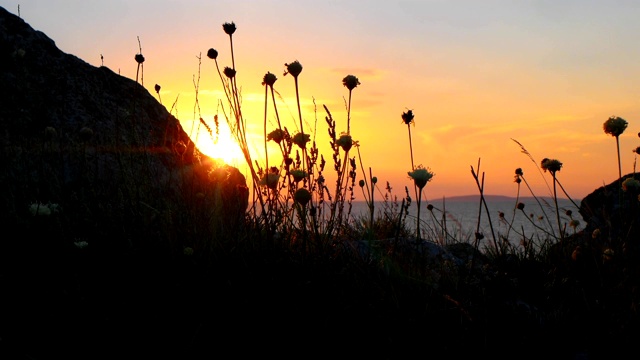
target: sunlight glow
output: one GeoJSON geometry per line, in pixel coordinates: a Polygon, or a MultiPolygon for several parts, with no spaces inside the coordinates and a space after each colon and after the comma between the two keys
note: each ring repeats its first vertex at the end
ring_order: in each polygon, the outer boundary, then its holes
{"type": "Polygon", "coordinates": [[[216,134],[215,124],[211,127],[212,133],[210,134],[204,126],[196,127],[195,134],[192,139],[201,152],[214,159],[220,159],[230,165],[237,166],[245,162],[244,157],[240,148],[232,134],[227,124],[223,121],[221,121],[218,128],[218,134],[216,134]]]}

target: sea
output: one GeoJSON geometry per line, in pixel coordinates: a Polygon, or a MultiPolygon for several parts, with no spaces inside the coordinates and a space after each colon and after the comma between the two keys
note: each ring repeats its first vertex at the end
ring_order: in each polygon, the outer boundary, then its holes
{"type": "MultiPolygon", "coordinates": [[[[520,244],[523,239],[540,239],[559,238],[560,229],[567,235],[582,230],[586,224],[579,213],[580,201],[563,198],[557,200],[560,227],[556,215],[556,206],[552,197],[528,197],[518,198],[493,195],[485,196],[486,206],[481,203],[479,195],[450,197],[436,200],[422,200],[420,211],[420,228],[424,238],[434,237],[441,238],[445,228],[447,236],[459,240],[474,240],[478,232],[484,239],[507,238],[512,244],[520,244]],[[525,206],[521,209],[517,208],[519,203],[525,206]]],[[[354,201],[351,213],[354,218],[368,218],[369,210],[367,203],[363,201],[354,201]]],[[[405,224],[412,231],[416,231],[418,207],[415,201],[410,204],[405,224]]],[[[376,201],[374,207],[376,216],[382,214],[386,206],[392,205],[392,202],[376,201]]]]}

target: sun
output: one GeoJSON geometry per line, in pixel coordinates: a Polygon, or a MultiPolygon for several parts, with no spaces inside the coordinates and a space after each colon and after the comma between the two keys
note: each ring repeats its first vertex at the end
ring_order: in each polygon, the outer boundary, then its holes
{"type": "Polygon", "coordinates": [[[242,151],[231,133],[227,124],[221,122],[218,128],[218,134],[215,133],[215,129],[211,128],[213,134],[209,134],[205,127],[200,127],[200,128],[195,141],[199,150],[206,155],[214,159],[220,159],[230,165],[237,166],[241,164],[245,161],[242,151]]]}

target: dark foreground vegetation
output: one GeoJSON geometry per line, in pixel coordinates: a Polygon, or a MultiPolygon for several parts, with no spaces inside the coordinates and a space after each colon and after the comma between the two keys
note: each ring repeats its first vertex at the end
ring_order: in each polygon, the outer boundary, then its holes
{"type": "MultiPolygon", "coordinates": [[[[400,116],[409,133],[409,174],[415,186],[397,195],[389,183],[382,189],[370,166],[366,174],[357,144],[349,127],[352,92],[361,84],[357,77],[347,74],[342,83],[348,91],[346,131],[339,134],[329,108],[324,107],[326,129],[305,129],[299,102],[295,135],[281,124],[276,111],[268,124],[265,107],[265,164],[253,160],[247,140],[234,62],[220,70],[217,49],[208,50],[209,65],[216,67],[227,98],[219,103],[251,170],[246,179],[237,170],[201,156],[177,120],[141,86],[144,56],[134,55],[141,78],[125,79],[103,67],[94,68],[57,50],[51,40],[0,8],[2,61],[0,96],[8,101],[0,110],[1,129],[0,194],[0,359],[207,359],[223,357],[330,358],[461,358],[486,356],[514,359],[607,359],[638,358],[640,333],[638,197],[640,183],[633,172],[595,191],[569,211],[561,212],[556,203],[541,203],[536,209],[526,209],[517,201],[494,221],[509,224],[518,216],[541,220],[532,234],[510,227],[506,231],[490,228],[466,235],[452,226],[423,193],[434,175],[429,168],[414,164],[411,135],[415,114],[410,110],[400,116]],[[335,183],[325,182],[325,163],[310,135],[328,132],[335,183]],[[354,191],[361,191],[371,208],[367,217],[350,213],[354,191]],[[420,223],[406,213],[413,205],[434,220],[420,223]],[[586,223],[584,230],[575,231],[580,220],[586,223]]],[[[522,147],[541,175],[551,177],[553,198],[567,194],[558,178],[563,164],[555,159],[536,160],[522,147]]],[[[617,139],[627,126],[626,120],[614,116],[605,122],[604,131],[617,139]]],[[[297,95],[302,65],[296,61],[284,65],[297,95]]],[[[273,87],[278,77],[269,72],[264,76],[265,100],[276,103],[273,87]]],[[[479,164],[471,169],[482,207],[484,177],[479,164]]],[[[530,189],[521,167],[514,172],[517,199],[521,183],[530,189]]],[[[218,116],[213,121],[199,120],[215,139],[218,116]]],[[[237,27],[226,22],[222,28],[231,41],[237,27]]],[[[154,88],[160,101],[160,85],[154,88]]]]}

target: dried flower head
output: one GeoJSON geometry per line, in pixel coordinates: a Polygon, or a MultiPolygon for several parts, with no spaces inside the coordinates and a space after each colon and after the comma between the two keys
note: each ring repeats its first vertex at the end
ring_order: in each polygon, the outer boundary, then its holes
{"type": "Polygon", "coordinates": [[[636,194],[640,192],[640,181],[634,178],[626,178],[622,183],[622,187],[623,191],[632,193],[636,194]]]}
{"type": "Polygon", "coordinates": [[[365,185],[365,181],[361,179],[360,181],[359,179],[359,185],[362,189],[365,185]]]}
{"type": "Polygon", "coordinates": [[[378,180],[377,177],[373,176],[371,180],[372,184],[376,184],[378,180]]]}
{"type": "Polygon", "coordinates": [[[412,110],[408,110],[407,112],[403,112],[401,116],[403,121],[406,125],[413,124],[414,124],[414,114],[412,110]]]}
{"type": "Polygon", "coordinates": [[[11,54],[13,58],[18,59],[22,58],[25,56],[26,52],[24,49],[20,48],[16,50],[11,54]]]}
{"type": "Polygon", "coordinates": [[[344,86],[348,88],[350,91],[357,87],[357,86],[361,84],[356,76],[352,75],[346,75],[348,76],[344,77],[342,81],[344,86]]]}
{"type": "Polygon", "coordinates": [[[273,73],[268,72],[264,75],[262,85],[265,85],[273,87],[274,83],[276,82],[277,78],[273,73]]]}
{"type": "Polygon", "coordinates": [[[275,129],[267,135],[267,140],[272,140],[277,143],[279,144],[285,137],[286,133],[281,129],[275,129]]]}
{"type": "Polygon", "coordinates": [[[311,200],[311,193],[305,188],[300,188],[295,191],[294,196],[294,200],[304,206],[311,200]]]}
{"type": "Polygon", "coordinates": [[[230,22],[232,23],[224,23],[223,25],[223,29],[226,34],[230,35],[230,36],[234,34],[236,30],[236,26],[234,22],[230,22]]]}
{"type": "Polygon", "coordinates": [[[422,165],[418,165],[414,171],[408,172],[409,177],[413,179],[414,183],[417,187],[421,189],[432,179],[435,174],[428,168],[423,167],[422,165]]]}
{"type": "Polygon", "coordinates": [[[628,122],[622,118],[615,116],[611,116],[604,122],[603,127],[605,133],[617,137],[623,133],[628,126],[628,122]]]}
{"type": "Polygon", "coordinates": [[[271,189],[275,189],[278,183],[279,178],[279,174],[277,173],[269,172],[271,173],[266,174],[260,179],[259,184],[260,185],[265,186],[271,189]]]}
{"type": "Polygon", "coordinates": [[[161,86],[159,84],[155,84],[154,89],[156,92],[157,93],[159,93],[160,89],[161,91],[161,86]]]}
{"type": "Polygon", "coordinates": [[[55,128],[51,126],[47,126],[44,131],[45,139],[48,140],[52,140],[56,138],[57,138],[57,132],[55,128]]]}
{"type": "Polygon", "coordinates": [[[546,173],[547,169],[553,176],[556,172],[561,170],[563,163],[556,159],[552,159],[544,158],[541,162],[541,167],[546,173]]]}
{"type": "Polygon", "coordinates": [[[88,141],[93,135],[93,131],[91,128],[84,126],[86,127],[81,128],[80,133],[80,139],[83,141],[88,141]]]}
{"type": "Polygon", "coordinates": [[[306,171],[299,169],[294,169],[290,171],[290,172],[295,182],[298,182],[302,180],[307,177],[307,175],[306,171]]]}
{"type": "Polygon", "coordinates": [[[638,147],[637,147],[632,151],[635,152],[633,153],[640,154],[640,146],[638,147]]]}
{"type": "Polygon", "coordinates": [[[525,204],[521,202],[520,201],[517,205],[517,209],[520,210],[524,210],[525,204]]]}
{"type": "Polygon", "coordinates": [[[29,208],[30,212],[33,216],[39,215],[40,216],[47,216],[51,215],[52,211],[52,209],[48,206],[50,205],[39,203],[32,203],[29,208]]]}
{"type": "Polygon", "coordinates": [[[297,78],[301,72],[303,68],[299,61],[295,60],[294,62],[290,63],[285,63],[286,70],[283,75],[291,74],[294,78],[297,78]]]}
{"type": "Polygon", "coordinates": [[[302,149],[306,148],[306,143],[310,141],[310,136],[311,135],[300,132],[293,136],[292,141],[302,149]]]}
{"type": "Polygon", "coordinates": [[[572,219],[569,224],[570,227],[574,228],[574,230],[580,225],[580,221],[576,219],[572,219]]]}
{"type": "Polygon", "coordinates": [[[342,148],[345,152],[350,150],[351,146],[352,148],[353,142],[352,138],[349,134],[343,133],[342,133],[338,140],[337,139],[336,144],[342,148]]]}
{"type": "Polygon", "coordinates": [[[236,70],[229,67],[225,67],[223,71],[226,77],[231,78],[235,77],[236,73],[236,70]]]}
{"type": "Polygon", "coordinates": [[[218,51],[213,48],[210,48],[207,53],[207,56],[211,59],[217,59],[218,53],[218,51]]]}
{"type": "Polygon", "coordinates": [[[144,56],[141,54],[136,54],[134,58],[138,64],[140,64],[144,62],[145,60],[144,56]]]}
{"type": "Polygon", "coordinates": [[[74,245],[79,249],[83,249],[87,247],[89,245],[87,241],[81,240],[76,240],[75,242],[74,240],[74,245]]]}
{"type": "Polygon", "coordinates": [[[523,170],[520,168],[516,168],[515,173],[516,175],[523,176],[523,170]]]}

